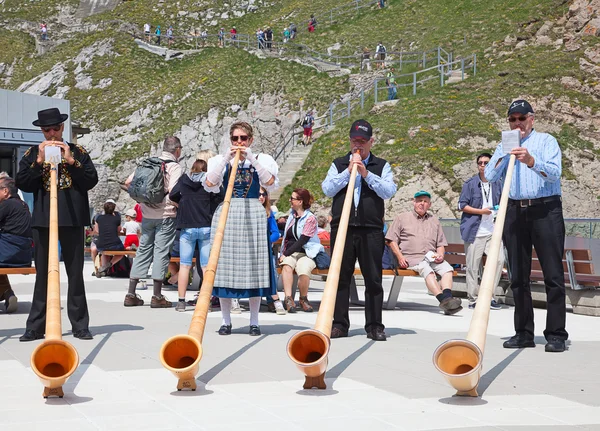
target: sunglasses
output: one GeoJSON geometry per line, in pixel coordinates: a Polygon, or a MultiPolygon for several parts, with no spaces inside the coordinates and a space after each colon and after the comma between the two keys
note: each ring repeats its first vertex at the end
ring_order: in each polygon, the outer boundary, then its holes
{"type": "Polygon", "coordinates": [[[54,125],[56,126],[43,127],[41,128],[43,132],[45,132],[47,133],[51,131],[60,131],[61,125],[54,125]]]}
{"type": "Polygon", "coordinates": [[[485,166],[490,162],[488,161],[481,161],[476,163],[480,166],[485,166]]]}
{"type": "Polygon", "coordinates": [[[299,201],[303,200],[300,198],[296,198],[292,197],[288,200],[293,201],[299,201]]]}
{"type": "Polygon", "coordinates": [[[512,117],[512,116],[508,118],[508,121],[511,123],[513,123],[517,121],[524,122],[529,117],[526,115],[522,115],[524,116],[516,117],[512,117]]]}
{"type": "Polygon", "coordinates": [[[259,196],[266,197],[267,197],[267,193],[260,192],[259,195],[259,196]]]}
{"type": "Polygon", "coordinates": [[[234,142],[238,142],[238,140],[244,142],[248,141],[249,137],[248,135],[243,135],[239,136],[231,136],[231,141],[234,142]]]}

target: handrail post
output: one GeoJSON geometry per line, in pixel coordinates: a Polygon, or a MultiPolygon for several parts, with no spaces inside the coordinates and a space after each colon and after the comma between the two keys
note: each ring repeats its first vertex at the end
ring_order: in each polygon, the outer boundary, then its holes
{"type": "Polygon", "coordinates": [[[415,71],[413,74],[413,95],[416,95],[417,93],[417,74],[415,71]]]}
{"type": "Polygon", "coordinates": [[[440,74],[440,86],[443,87],[444,85],[444,79],[443,66],[440,74]]]}
{"type": "Polygon", "coordinates": [[[461,58],[461,80],[465,81],[464,80],[465,78],[464,74],[465,76],[464,63],[464,58],[461,58]]]}
{"type": "Polygon", "coordinates": [[[473,54],[473,74],[475,77],[476,73],[476,54],[473,54]]]}
{"type": "Polygon", "coordinates": [[[364,89],[361,89],[361,110],[364,109],[364,89]]]}
{"type": "Polygon", "coordinates": [[[378,102],[378,79],[375,79],[374,88],[374,103],[377,104],[378,102]]]}
{"type": "Polygon", "coordinates": [[[351,112],[351,100],[350,97],[347,101],[347,115],[349,119],[351,112]]]}
{"type": "Polygon", "coordinates": [[[441,48],[439,45],[437,48],[437,62],[438,68],[439,68],[441,61],[441,48]]]}
{"type": "Polygon", "coordinates": [[[330,127],[332,127],[334,123],[333,122],[333,115],[334,103],[331,103],[330,106],[330,110],[329,108],[330,114],[330,127]]]}
{"type": "Polygon", "coordinates": [[[427,52],[423,51],[423,66],[422,66],[425,70],[426,66],[426,53],[427,52]]]}

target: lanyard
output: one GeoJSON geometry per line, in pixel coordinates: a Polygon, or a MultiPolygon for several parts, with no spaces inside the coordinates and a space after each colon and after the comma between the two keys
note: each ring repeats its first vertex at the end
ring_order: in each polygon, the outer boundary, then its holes
{"type": "Polygon", "coordinates": [[[481,187],[484,198],[484,204],[487,202],[489,202],[489,199],[491,191],[491,185],[488,181],[488,183],[481,182],[481,187]],[[488,187],[486,189],[486,185],[487,183],[488,187]]]}

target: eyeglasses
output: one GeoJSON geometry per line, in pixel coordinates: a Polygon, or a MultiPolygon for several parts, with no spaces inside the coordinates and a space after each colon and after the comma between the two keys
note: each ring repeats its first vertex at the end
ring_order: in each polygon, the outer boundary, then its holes
{"type": "Polygon", "coordinates": [[[292,197],[288,200],[293,201],[303,201],[301,200],[303,199],[299,198],[292,197]]]}
{"type": "Polygon", "coordinates": [[[239,136],[231,136],[231,141],[234,142],[238,142],[238,140],[244,142],[248,141],[249,137],[248,135],[243,135],[239,136]]]}
{"type": "Polygon", "coordinates": [[[260,192],[259,195],[259,196],[266,197],[267,197],[267,193],[260,192]]]}
{"type": "Polygon", "coordinates": [[[511,123],[513,123],[517,121],[524,122],[528,117],[528,115],[522,115],[524,116],[514,117],[512,116],[508,118],[508,121],[511,123]]]}
{"type": "Polygon", "coordinates": [[[43,127],[41,128],[43,132],[45,132],[47,133],[51,131],[60,131],[61,125],[54,125],[56,126],[43,127]]]}
{"type": "Polygon", "coordinates": [[[480,166],[485,166],[490,162],[488,161],[481,161],[476,163],[480,166]]]}

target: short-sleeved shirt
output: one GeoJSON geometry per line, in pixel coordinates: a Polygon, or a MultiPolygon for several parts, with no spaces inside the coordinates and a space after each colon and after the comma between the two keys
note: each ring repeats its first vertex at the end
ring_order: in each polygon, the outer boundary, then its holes
{"type": "Polygon", "coordinates": [[[32,237],[31,222],[31,216],[27,204],[17,196],[5,200],[0,203],[0,232],[7,233],[14,235],[31,238],[32,237]]]}
{"type": "Polygon", "coordinates": [[[426,253],[430,251],[436,251],[437,247],[449,245],[448,244],[438,218],[428,213],[423,216],[419,216],[414,210],[397,215],[387,233],[385,238],[396,243],[410,266],[415,266],[424,259],[426,253]]]}
{"type": "Polygon", "coordinates": [[[96,222],[98,225],[98,229],[99,235],[95,245],[100,249],[107,249],[117,245],[121,244],[118,234],[118,228],[121,224],[121,216],[117,213],[111,214],[103,214],[96,217],[96,222]]]}
{"type": "Polygon", "coordinates": [[[132,220],[125,223],[124,223],[122,228],[125,232],[126,235],[137,235],[137,234],[140,230],[140,226],[137,222],[132,220]]]}

